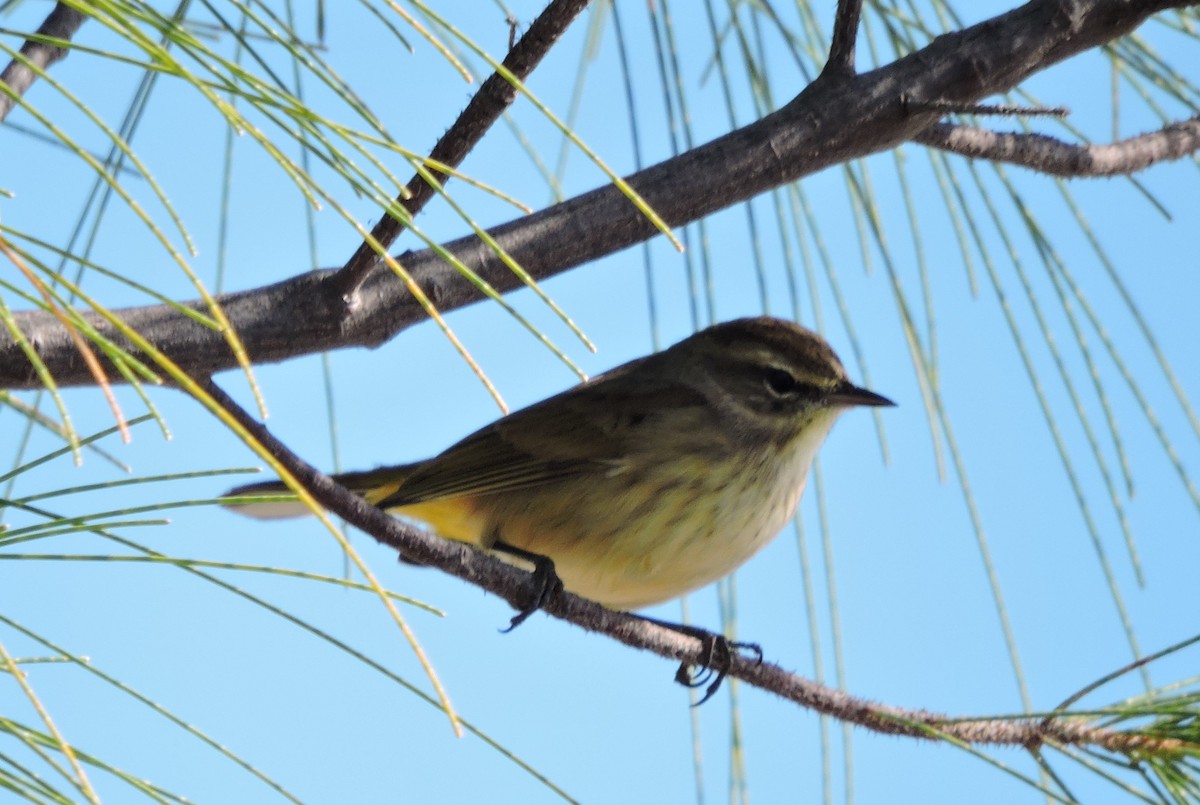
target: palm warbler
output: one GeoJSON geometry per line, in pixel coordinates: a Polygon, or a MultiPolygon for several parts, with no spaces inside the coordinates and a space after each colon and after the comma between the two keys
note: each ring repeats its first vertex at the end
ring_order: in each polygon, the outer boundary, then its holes
{"type": "MultiPolygon", "coordinates": [[[[737,320],[707,328],[663,351],[625,364],[546,400],[503,417],[426,461],[335,476],[339,482],[385,510],[429,524],[442,536],[524,559],[548,558],[566,590],[616,609],[635,609],[679,596],[731,573],[772,539],[795,512],[812,459],[839,414],[848,407],[893,405],[890,400],[850,383],[836,354],[820,336],[789,322],[763,317],[737,320]]],[[[256,517],[282,517],[308,513],[278,481],[239,486],[227,496],[281,495],[273,501],[228,503],[238,511],[256,517]]]]}

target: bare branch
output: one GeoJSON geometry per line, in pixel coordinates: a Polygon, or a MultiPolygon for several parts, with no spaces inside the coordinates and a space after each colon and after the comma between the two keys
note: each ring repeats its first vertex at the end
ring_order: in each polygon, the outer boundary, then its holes
{"type": "MultiPolygon", "coordinates": [[[[494,72],[483,84],[454,123],[437,142],[429,155],[431,159],[456,168],[516,98],[519,92],[501,72],[494,72]]],[[[501,65],[522,83],[591,0],[552,0],[507,55],[501,65]]],[[[369,242],[363,242],[342,269],[338,282],[344,296],[350,297],[360,288],[370,272],[382,264],[381,256],[369,242]]],[[[418,173],[411,178],[396,201],[412,218],[435,196],[435,187],[418,173]]],[[[370,233],[385,250],[390,248],[405,226],[397,218],[384,214],[370,233]]],[[[429,172],[437,182],[444,183],[449,175],[431,168],[429,172]]],[[[515,22],[510,22],[510,36],[515,30],[515,22]]]]}
{"type": "MultiPolygon", "coordinates": [[[[1015,720],[993,719],[958,719],[922,710],[908,710],[879,704],[833,689],[769,663],[734,654],[728,675],[812,710],[884,734],[928,739],[942,737],[978,744],[1036,747],[1044,743],[1097,747],[1118,753],[1170,753],[1193,747],[1181,741],[1103,728],[1065,713],[1048,717],[1015,720]]],[[[537,594],[531,574],[462,543],[442,539],[392,517],[341,486],[297,456],[210,380],[201,383],[205,391],[296,477],[322,505],[410,561],[434,567],[499,596],[520,610],[537,594]]],[[[546,614],[677,662],[700,665],[707,658],[700,640],[637,616],[604,608],[596,603],[561,590],[541,608],[546,614]]]]}
{"type": "Polygon", "coordinates": [[[1066,177],[1100,177],[1130,174],[1144,169],[1158,162],[1180,159],[1200,151],[1200,115],[1150,132],[1105,145],[1081,145],[1069,143],[1046,135],[1030,133],[1003,133],[970,126],[941,123],[933,126],[913,138],[918,143],[972,158],[979,158],[1016,164],[1047,174],[1066,177]]]}
{"type": "Polygon", "coordinates": [[[855,71],[855,53],[857,36],[861,18],[862,0],[838,0],[832,35],[830,52],[824,71],[838,75],[853,75],[855,71]]]}
{"type": "MultiPolygon", "coordinates": [[[[38,77],[31,64],[44,71],[56,62],[66,57],[68,48],[31,38],[23,44],[20,52],[28,63],[14,58],[0,74],[0,81],[7,85],[16,96],[22,96],[38,77]]],[[[36,32],[41,37],[62,40],[70,40],[85,20],[87,16],[59,1],[36,32]]],[[[0,122],[4,121],[16,103],[16,99],[6,93],[0,93],[0,122]]]]}
{"type": "MultiPolygon", "coordinates": [[[[672,227],[682,225],[835,164],[891,148],[916,137],[940,116],[938,112],[911,112],[901,98],[970,102],[1008,90],[1037,71],[1131,31],[1156,11],[1199,4],[1200,0],[1073,0],[1070,15],[1059,0],[1033,0],[1006,14],[958,32],[940,36],[924,48],[870,73],[845,77],[822,75],[787,105],[757,122],[628,177],[630,183],[672,227]]],[[[350,306],[332,280],[336,272],[320,270],[270,286],[218,298],[254,361],[271,361],[348,346],[375,346],[427,316],[398,279],[387,272],[374,273],[350,306]]],[[[539,280],[651,238],[658,232],[614,186],[605,186],[489,231],[501,247],[539,280]]],[[[125,320],[192,374],[205,374],[236,365],[223,335],[191,320],[165,305],[119,310],[125,320]]],[[[48,314],[36,311],[18,314],[17,321],[61,386],[92,383],[64,329],[48,314]]],[[[439,309],[446,310],[480,300],[483,294],[428,249],[398,258],[439,309]]],[[[448,243],[445,247],[499,291],[511,290],[522,283],[486,245],[473,236],[448,243]]],[[[0,336],[0,388],[35,388],[40,384],[20,346],[7,334],[0,336]]],[[[90,313],[88,318],[104,336],[124,345],[125,341],[109,323],[90,313]]]]}

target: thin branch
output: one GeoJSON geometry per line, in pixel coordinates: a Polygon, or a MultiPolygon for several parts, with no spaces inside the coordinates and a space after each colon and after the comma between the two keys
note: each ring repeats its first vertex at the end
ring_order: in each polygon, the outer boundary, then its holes
{"type": "Polygon", "coordinates": [[[1104,145],[1078,145],[1037,133],[1003,133],[970,126],[939,123],[913,137],[917,143],[969,157],[1005,162],[1026,167],[1042,173],[1065,177],[1103,177],[1136,173],[1158,162],[1180,159],[1200,151],[1200,115],[1186,120],[1170,124],[1160,129],[1104,145]]]}
{"type": "MultiPolygon", "coordinates": [[[[1123,754],[1139,751],[1153,754],[1193,748],[1183,741],[1103,728],[1064,713],[1041,719],[959,719],[922,710],[909,710],[883,705],[833,689],[769,663],[735,653],[727,675],[822,714],[884,734],[928,739],[945,738],[979,744],[1035,747],[1044,744],[1092,746],[1123,754]]],[[[434,567],[503,598],[515,608],[521,608],[538,593],[531,574],[462,543],[442,539],[392,517],[341,486],[291,451],[211,380],[201,382],[202,388],[296,477],[323,506],[410,561],[434,567]]],[[[701,666],[707,655],[700,639],[633,615],[612,610],[567,592],[559,592],[541,608],[546,614],[676,662],[701,666]]]]}
{"type": "Polygon", "coordinates": [[[847,76],[855,74],[855,53],[857,36],[861,18],[862,0],[838,0],[832,35],[831,49],[823,72],[835,75],[847,76]]]}
{"type": "MultiPolygon", "coordinates": [[[[934,40],[927,46],[885,67],[846,78],[821,76],[784,107],[757,122],[630,176],[629,182],[670,226],[680,226],[835,164],[891,148],[915,138],[941,116],[936,112],[911,112],[901,98],[932,98],[963,103],[1005,92],[1039,70],[1132,31],[1153,14],[1163,9],[1199,5],[1200,0],[1145,0],[1135,6],[1123,0],[1075,0],[1067,16],[1060,0],[1034,0],[1004,15],[934,40]]],[[[361,289],[356,307],[346,305],[332,271],[309,272],[270,286],[220,297],[219,301],[254,362],[267,362],[349,346],[377,346],[427,315],[391,272],[375,272],[361,289]]],[[[502,249],[539,280],[651,238],[658,232],[616,187],[608,185],[488,231],[502,249]]],[[[149,306],[118,311],[125,321],[194,375],[236,366],[223,334],[196,322],[169,306],[149,306]]],[[[61,386],[92,383],[63,328],[47,312],[29,311],[16,314],[18,324],[61,386]]],[[[398,258],[440,311],[481,300],[483,294],[429,249],[398,258]]],[[[486,244],[473,236],[450,242],[444,247],[500,292],[523,285],[486,244]]],[[[37,388],[41,383],[16,339],[0,333],[0,388],[37,388]]],[[[96,314],[84,315],[101,335],[125,346],[125,339],[96,314]]]]}
{"type": "MultiPolygon", "coordinates": [[[[23,96],[38,77],[34,67],[44,70],[67,56],[68,48],[48,43],[31,37],[23,45],[20,52],[31,64],[25,63],[17,59],[12,60],[0,75],[0,82],[6,83],[16,96],[23,96]]],[[[66,41],[72,38],[87,17],[64,3],[58,2],[36,32],[38,36],[66,41]]],[[[5,93],[0,93],[0,123],[17,103],[15,98],[5,93]]]]}
{"type": "MultiPolygon", "coordinates": [[[[497,70],[484,82],[454,123],[437,142],[429,155],[430,159],[456,168],[518,96],[517,88],[497,70]]],[[[589,4],[590,0],[552,0],[507,55],[502,64],[507,71],[523,82],[574,20],[589,4]]],[[[351,298],[362,286],[371,272],[382,264],[382,259],[370,243],[364,241],[342,269],[337,283],[344,297],[351,298]]],[[[409,181],[395,203],[413,218],[435,194],[435,186],[418,172],[409,181]]],[[[385,249],[389,249],[404,229],[404,223],[389,214],[384,214],[370,233],[385,249]]],[[[443,185],[449,174],[430,168],[428,174],[443,185]]]]}

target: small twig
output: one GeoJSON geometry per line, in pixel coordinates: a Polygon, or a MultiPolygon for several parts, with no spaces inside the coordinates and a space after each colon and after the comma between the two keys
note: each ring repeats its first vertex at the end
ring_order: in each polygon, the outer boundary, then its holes
{"type": "Polygon", "coordinates": [[[852,75],[855,73],[855,53],[857,36],[861,18],[862,0],[838,0],[837,8],[833,26],[831,46],[828,59],[822,74],[852,75]]]}
{"type": "MultiPolygon", "coordinates": [[[[69,49],[32,38],[25,42],[20,51],[28,63],[14,58],[0,74],[0,81],[7,85],[17,96],[22,96],[38,77],[35,67],[43,71],[67,55],[69,49]]],[[[41,37],[63,40],[70,40],[87,18],[84,14],[59,1],[36,32],[41,37]]],[[[0,92],[0,123],[16,104],[16,98],[0,92]]]]}
{"type": "MultiPolygon", "coordinates": [[[[483,84],[453,124],[439,140],[429,154],[430,159],[453,168],[458,166],[517,97],[517,89],[502,75],[496,71],[483,84]]],[[[503,64],[504,68],[522,82],[529,75],[576,17],[587,7],[589,0],[552,0],[515,45],[511,45],[503,64]]],[[[344,298],[352,298],[373,270],[383,262],[380,255],[369,242],[364,241],[341,270],[336,283],[344,298]]],[[[411,217],[415,216],[436,194],[435,185],[417,173],[412,177],[395,203],[411,217]]],[[[404,224],[392,215],[384,214],[370,233],[384,250],[388,250],[403,230],[404,224]]],[[[429,167],[427,172],[437,183],[444,183],[449,175],[429,167]]],[[[515,35],[515,23],[509,35],[515,35]]]]}
{"type": "Polygon", "coordinates": [[[506,23],[509,29],[509,35],[508,50],[512,51],[516,42],[518,27],[518,19],[511,13],[506,16],[506,23]]]}
{"type": "Polygon", "coordinates": [[[1035,107],[1016,105],[994,104],[969,104],[937,100],[929,101],[904,98],[902,102],[908,111],[915,112],[936,111],[942,114],[962,114],[1011,117],[1045,117],[1066,118],[1071,113],[1067,107],[1035,107]]]}
{"type": "Polygon", "coordinates": [[[1161,129],[1104,145],[1081,145],[1069,143],[1046,135],[1029,133],[1001,133],[975,127],[942,123],[933,125],[913,138],[918,143],[968,157],[1007,162],[1048,174],[1065,177],[1101,177],[1132,174],[1158,162],[1180,159],[1200,151],[1200,116],[1165,126],[1161,129]]]}

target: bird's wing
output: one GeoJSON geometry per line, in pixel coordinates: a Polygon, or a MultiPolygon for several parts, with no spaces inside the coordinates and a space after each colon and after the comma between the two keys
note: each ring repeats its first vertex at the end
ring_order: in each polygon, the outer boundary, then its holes
{"type": "Polygon", "coordinates": [[[553,483],[581,475],[621,472],[630,456],[645,443],[643,426],[651,426],[656,414],[683,405],[702,405],[701,395],[675,385],[639,382],[633,389],[623,382],[629,363],[592,381],[502,418],[471,435],[415,468],[394,493],[376,504],[384,508],[399,507],[433,500],[501,492],[553,483]]]}

